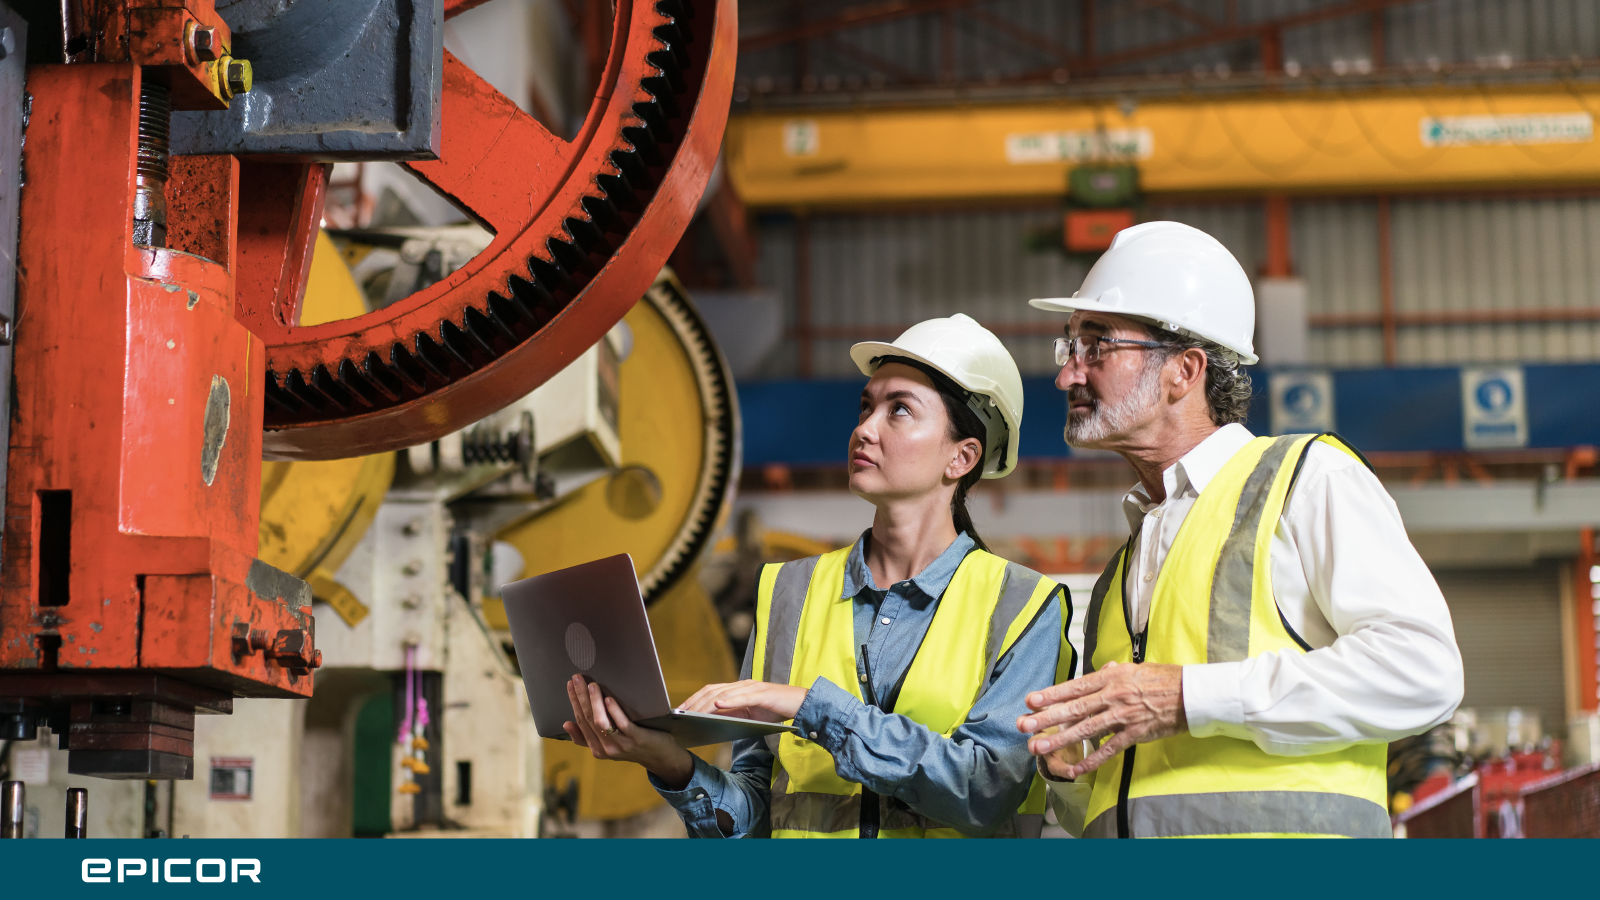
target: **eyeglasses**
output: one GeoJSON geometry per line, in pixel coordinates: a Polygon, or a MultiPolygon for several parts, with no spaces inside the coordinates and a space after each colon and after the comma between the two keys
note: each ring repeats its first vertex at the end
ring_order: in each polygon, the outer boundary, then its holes
{"type": "Polygon", "coordinates": [[[1055,362],[1057,366],[1066,366],[1073,358],[1080,358],[1086,365],[1098,362],[1102,355],[1102,345],[1112,344],[1129,345],[1147,348],[1158,348],[1164,346],[1161,342],[1114,338],[1103,336],[1079,336],[1075,338],[1058,338],[1054,340],[1055,362]]]}

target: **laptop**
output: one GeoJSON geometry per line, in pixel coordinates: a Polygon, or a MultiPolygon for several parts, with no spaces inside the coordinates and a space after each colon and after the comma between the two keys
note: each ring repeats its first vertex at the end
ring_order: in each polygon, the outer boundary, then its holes
{"type": "Polygon", "coordinates": [[[578,673],[617,701],[633,723],[671,733],[680,745],[688,748],[786,732],[800,734],[794,726],[675,709],[670,703],[631,556],[621,554],[504,585],[501,594],[538,733],[545,738],[571,740],[561,724],[574,718],[566,684],[578,673]]]}

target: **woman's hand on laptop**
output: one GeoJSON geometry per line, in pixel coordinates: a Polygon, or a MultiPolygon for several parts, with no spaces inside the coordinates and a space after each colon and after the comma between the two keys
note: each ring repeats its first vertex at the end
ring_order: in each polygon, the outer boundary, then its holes
{"type": "Polygon", "coordinates": [[[693,755],[678,745],[669,733],[633,724],[614,699],[602,695],[599,686],[588,682],[580,675],[574,675],[567,686],[575,720],[562,723],[564,728],[575,744],[589,749],[594,758],[624,761],[640,764],[658,777],[669,789],[680,790],[687,786],[694,772],[693,755]]]}
{"type": "Polygon", "coordinates": [[[808,688],[750,680],[740,682],[706,685],[678,708],[686,711],[717,714],[766,722],[782,722],[795,718],[808,693],[808,688]]]}

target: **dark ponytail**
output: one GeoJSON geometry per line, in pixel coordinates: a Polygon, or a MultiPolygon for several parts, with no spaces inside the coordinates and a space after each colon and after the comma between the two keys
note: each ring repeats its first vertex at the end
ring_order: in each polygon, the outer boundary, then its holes
{"type": "Polygon", "coordinates": [[[919,361],[901,357],[883,360],[907,365],[927,374],[943,400],[949,424],[949,440],[957,443],[970,439],[976,440],[980,446],[979,461],[959,481],[951,500],[951,513],[954,527],[958,533],[964,532],[972,539],[977,549],[989,551],[988,547],[976,530],[967,507],[967,499],[970,489],[981,480],[987,457],[987,429],[976,413],[966,404],[969,393],[940,371],[919,361]]]}

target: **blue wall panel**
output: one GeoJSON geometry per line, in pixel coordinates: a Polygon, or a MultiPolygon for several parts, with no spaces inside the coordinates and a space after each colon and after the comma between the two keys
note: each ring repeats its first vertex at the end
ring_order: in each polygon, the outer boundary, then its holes
{"type": "MultiPolygon", "coordinates": [[[[1463,419],[1459,369],[1452,368],[1335,370],[1334,374],[1336,430],[1364,451],[1454,451],[1463,449],[1463,419]]],[[[740,384],[746,465],[785,463],[800,466],[842,464],[856,419],[862,379],[826,381],[781,381],[740,384]]],[[[1543,365],[1524,367],[1530,446],[1545,449],[1600,444],[1600,365],[1543,365]]],[[[1070,457],[1061,435],[1066,419],[1066,399],[1049,377],[1024,378],[1025,415],[1019,455],[1024,459],[1070,457]]],[[[1270,434],[1268,391],[1271,373],[1255,371],[1256,395],[1247,424],[1256,434],[1270,434]]]]}

